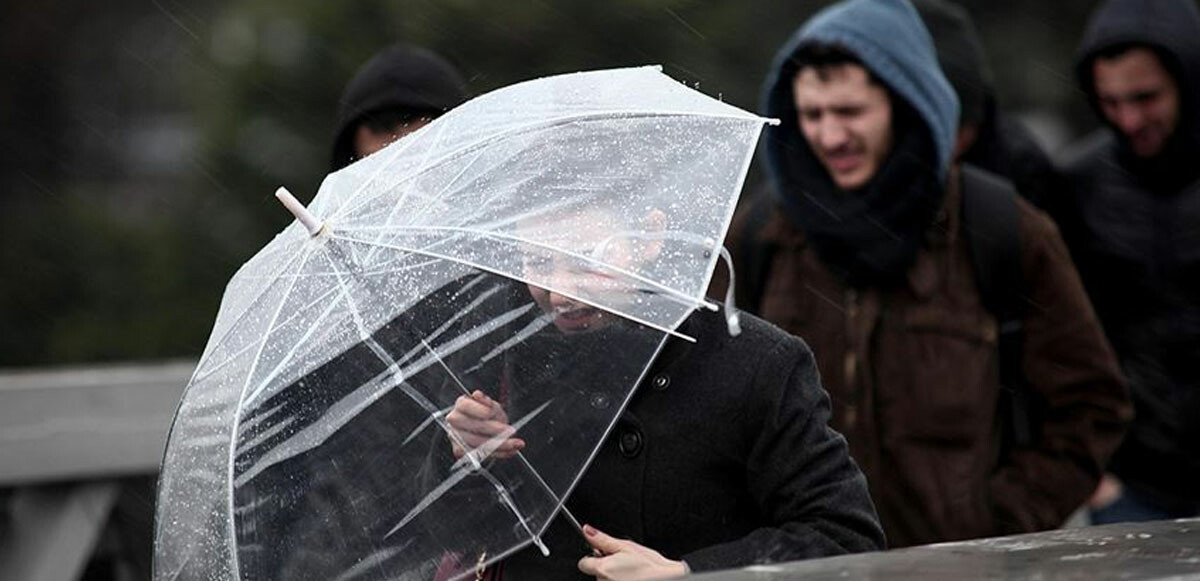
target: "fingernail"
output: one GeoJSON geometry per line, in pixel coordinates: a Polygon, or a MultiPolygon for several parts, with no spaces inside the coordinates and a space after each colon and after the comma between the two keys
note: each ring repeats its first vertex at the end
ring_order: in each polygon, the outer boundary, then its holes
{"type": "Polygon", "coordinates": [[[590,536],[594,536],[597,534],[597,530],[590,525],[586,524],[582,528],[585,535],[590,536]]]}

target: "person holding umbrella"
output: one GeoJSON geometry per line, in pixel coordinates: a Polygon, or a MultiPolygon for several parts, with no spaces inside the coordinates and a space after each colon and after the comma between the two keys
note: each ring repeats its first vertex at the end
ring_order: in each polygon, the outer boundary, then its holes
{"type": "Polygon", "coordinates": [[[468,101],[385,150],[328,175],[308,207],[280,187],[275,196],[298,218],[239,269],[227,287],[210,341],[183,398],[168,441],[159,489],[156,574],[163,578],[463,579],[482,572],[507,579],[638,578],[882,548],[883,539],[861,474],[847,454],[845,441],[826,426],[829,405],[804,342],[763,323],[721,313],[704,295],[762,127],[773,122],[683,86],[654,66],[562,74],[518,83],[468,101]],[[493,434],[459,423],[456,406],[474,401],[487,411],[477,420],[503,426],[493,434]]]}
{"type": "MultiPolygon", "coordinates": [[[[530,547],[499,563],[503,579],[655,579],[679,576],[686,573],[881,549],[885,546],[861,473],[848,455],[844,439],[828,427],[829,404],[809,349],[801,340],[754,316],[741,317],[739,335],[731,336],[724,313],[696,312],[677,329],[696,343],[670,338],[565,504],[571,515],[559,515],[542,538],[551,551],[546,558],[530,547]],[[578,533],[582,532],[596,554],[586,555],[578,533]],[[572,517],[583,523],[581,532],[571,528],[572,517]]],[[[527,292],[553,322],[543,332],[565,342],[608,342],[633,323],[574,298],[609,283],[602,274],[582,272],[567,261],[532,258],[525,263],[555,290],[529,284],[527,292]]],[[[606,211],[586,208],[551,216],[535,227],[565,231],[582,254],[605,253],[605,262],[629,268],[653,260],[670,246],[660,210],[651,211],[637,224],[624,224],[606,211]],[[611,235],[615,232],[639,232],[634,236],[611,235]]],[[[510,459],[535,445],[510,427],[506,403],[479,391],[459,397],[446,420],[457,433],[454,455],[458,460],[475,448],[492,444],[495,458],[510,459]]],[[[588,379],[565,372],[564,383],[586,384],[588,379]]],[[[522,387],[514,386],[507,397],[519,401],[522,387]]]]}

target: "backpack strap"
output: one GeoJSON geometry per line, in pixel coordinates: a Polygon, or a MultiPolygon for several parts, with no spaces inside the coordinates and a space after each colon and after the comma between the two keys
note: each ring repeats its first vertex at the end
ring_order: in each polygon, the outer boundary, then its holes
{"type": "Polygon", "coordinates": [[[1021,368],[1023,339],[1022,321],[1025,311],[1026,283],[1020,260],[1020,226],[1017,191],[1011,183],[999,177],[968,165],[962,165],[963,186],[962,205],[964,231],[984,306],[996,317],[1000,381],[1007,397],[1008,426],[1012,443],[1019,446],[1030,446],[1036,438],[1032,396],[1021,368]]]}

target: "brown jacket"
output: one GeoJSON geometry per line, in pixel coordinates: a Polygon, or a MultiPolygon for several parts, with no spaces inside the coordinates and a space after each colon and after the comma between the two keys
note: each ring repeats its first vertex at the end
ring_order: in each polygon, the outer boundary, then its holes
{"type": "MultiPolygon", "coordinates": [[[[847,436],[851,452],[865,472],[891,546],[902,546],[1055,528],[1091,494],[1132,413],[1124,381],[1055,225],[1042,213],[1020,200],[1021,267],[1029,281],[1030,298],[1024,321],[1022,369],[1033,391],[1045,399],[1046,411],[1040,437],[1032,448],[1012,448],[1001,457],[996,321],[981,301],[965,238],[960,235],[960,178],[956,168],[951,173],[945,203],[902,287],[855,291],[829,272],[782,211],[777,207],[757,235],[776,249],[769,264],[759,309],[763,317],[802,337],[814,350],[823,383],[833,398],[832,426],[847,436]]],[[[739,240],[748,217],[746,211],[736,217],[729,241],[739,240]]]]}

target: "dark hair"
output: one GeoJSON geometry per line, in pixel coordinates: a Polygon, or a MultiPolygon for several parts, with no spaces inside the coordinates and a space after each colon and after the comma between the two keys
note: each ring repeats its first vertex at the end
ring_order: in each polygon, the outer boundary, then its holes
{"type": "Polygon", "coordinates": [[[1126,53],[1136,48],[1149,48],[1153,50],[1150,46],[1133,42],[1124,42],[1110,45],[1096,51],[1093,56],[1093,59],[1097,59],[1110,60],[1122,56],[1126,53]]]}
{"type": "Polygon", "coordinates": [[[1091,66],[1098,60],[1110,60],[1119,58],[1136,49],[1144,49],[1149,51],[1153,54],[1160,64],[1173,78],[1176,82],[1185,77],[1181,63],[1172,53],[1160,46],[1144,42],[1130,41],[1110,45],[1095,51],[1089,60],[1087,73],[1090,81],[1091,66]]]}
{"type": "Polygon", "coordinates": [[[1117,59],[1136,49],[1144,49],[1149,50],[1172,79],[1178,84],[1182,84],[1181,80],[1186,78],[1182,63],[1169,51],[1160,46],[1150,43],[1135,41],[1117,43],[1101,48],[1093,52],[1078,71],[1082,78],[1085,89],[1088,93],[1094,95],[1095,87],[1093,68],[1096,61],[1117,59]]]}
{"type": "Polygon", "coordinates": [[[870,83],[882,86],[884,85],[863,62],[860,58],[848,49],[840,45],[816,42],[812,42],[801,45],[789,59],[795,75],[799,75],[805,68],[813,68],[822,81],[828,80],[830,70],[848,65],[857,65],[866,71],[870,83]]]}
{"type": "Polygon", "coordinates": [[[404,44],[395,44],[376,54],[356,72],[339,99],[330,167],[335,171],[350,164],[356,158],[354,148],[354,134],[359,126],[365,126],[378,133],[392,133],[402,124],[421,117],[435,118],[464,101],[467,97],[464,79],[451,63],[429,50],[404,44]]]}

